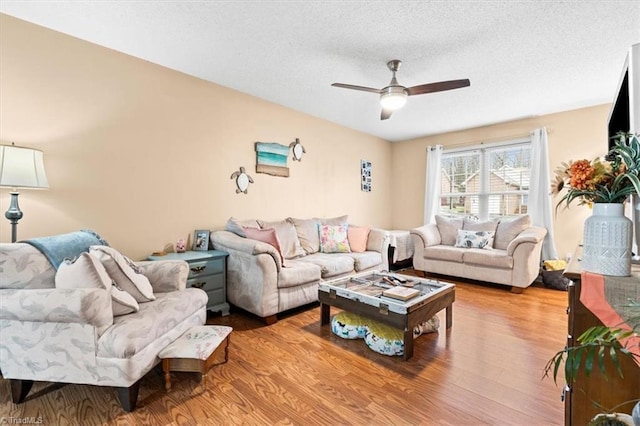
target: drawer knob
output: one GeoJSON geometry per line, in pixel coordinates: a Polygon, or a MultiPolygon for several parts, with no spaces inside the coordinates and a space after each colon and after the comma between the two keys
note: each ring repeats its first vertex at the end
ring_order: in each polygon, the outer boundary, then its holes
{"type": "Polygon", "coordinates": [[[561,399],[561,402],[565,402],[567,399],[571,390],[569,386],[565,384],[565,385],[562,391],[560,399],[561,399]]]}
{"type": "Polygon", "coordinates": [[[190,287],[202,289],[206,283],[204,282],[197,282],[199,283],[195,283],[190,287]]]}
{"type": "Polygon", "coordinates": [[[203,272],[201,271],[205,270],[206,266],[197,266],[199,267],[194,267],[190,268],[192,272],[196,273],[203,272]]]}

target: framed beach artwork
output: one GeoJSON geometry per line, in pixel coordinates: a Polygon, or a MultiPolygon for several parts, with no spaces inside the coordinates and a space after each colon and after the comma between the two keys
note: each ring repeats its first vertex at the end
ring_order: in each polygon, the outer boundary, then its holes
{"type": "Polygon", "coordinates": [[[255,142],[256,158],[256,173],[263,173],[275,176],[284,177],[289,177],[289,169],[287,166],[287,161],[289,153],[289,146],[279,144],[270,142],[255,142]]]}

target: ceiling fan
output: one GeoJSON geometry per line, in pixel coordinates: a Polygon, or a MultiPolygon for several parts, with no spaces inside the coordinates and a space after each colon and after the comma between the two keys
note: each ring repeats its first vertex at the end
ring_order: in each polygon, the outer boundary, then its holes
{"type": "Polygon", "coordinates": [[[389,85],[381,89],[377,89],[368,87],[339,83],[333,83],[332,86],[349,89],[376,93],[380,95],[380,103],[382,107],[381,116],[381,120],[385,120],[389,118],[394,111],[404,106],[409,96],[431,93],[461,88],[470,86],[469,79],[454,80],[437,82],[419,85],[411,87],[406,87],[399,85],[396,79],[396,73],[400,67],[402,62],[399,60],[392,60],[387,63],[388,68],[392,71],[393,75],[389,85]]]}

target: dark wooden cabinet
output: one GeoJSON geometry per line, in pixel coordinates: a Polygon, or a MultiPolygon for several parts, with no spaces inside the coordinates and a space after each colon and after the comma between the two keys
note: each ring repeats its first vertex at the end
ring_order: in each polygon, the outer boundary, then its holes
{"type": "MultiPolygon", "coordinates": [[[[563,393],[565,408],[565,425],[585,426],[596,414],[610,410],[630,414],[636,402],[631,402],[621,405],[624,402],[640,398],[640,368],[630,357],[622,357],[620,364],[625,377],[621,378],[608,358],[605,364],[607,375],[606,379],[595,365],[590,377],[586,377],[582,368],[574,379],[565,386],[563,393]],[[599,408],[594,402],[601,404],[603,408],[599,408]]],[[[604,325],[580,300],[581,286],[581,269],[576,256],[565,271],[565,275],[573,281],[568,290],[568,328],[567,345],[570,347],[577,344],[577,338],[590,327],[604,325]]],[[[633,275],[629,279],[630,284],[640,286],[640,267],[634,265],[633,275]]]]}

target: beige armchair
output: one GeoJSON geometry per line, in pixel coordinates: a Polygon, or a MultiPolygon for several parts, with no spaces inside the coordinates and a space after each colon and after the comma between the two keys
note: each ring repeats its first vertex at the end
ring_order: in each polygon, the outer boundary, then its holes
{"type": "Polygon", "coordinates": [[[111,288],[56,288],[56,270],[41,252],[27,243],[0,244],[0,367],[4,377],[10,380],[13,403],[20,403],[25,399],[34,381],[73,383],[116,387],[124,411],[132,411],[136,404],[140,379],[159,362],[158,353],[192,326],[205,324],[207,296],[202,290],[186,287],[188,265],[181,261],[142,262],[137,264],[141,273],[149,279],[156,300],[140,303],[138,312],[114,316],[111,288]]]}

